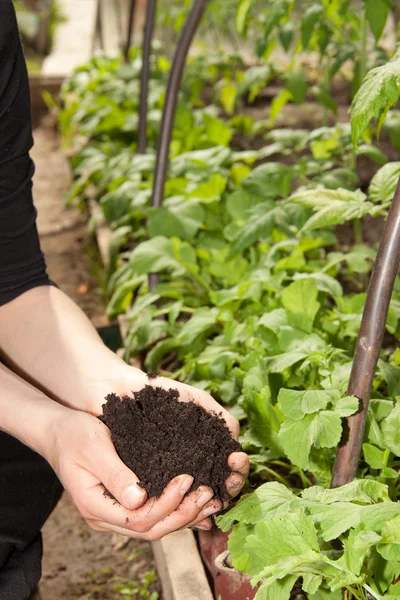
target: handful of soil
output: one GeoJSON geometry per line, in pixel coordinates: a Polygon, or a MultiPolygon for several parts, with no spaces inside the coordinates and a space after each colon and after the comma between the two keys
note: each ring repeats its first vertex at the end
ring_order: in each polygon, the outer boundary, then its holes
{"type": "Polygon", "coordinates": [[[193,402],[180,402],[178,390],[166,390],[146,385],[142,390],[133,393],[133,397],[125,396],[121,398],[115,394],[109,394],[103,407],[103,414],[100,418],[110,429],[113,443],[120,458],[139,478],[149,497],[159,497],[169,482],[175,477],[182,474],[191,474],[194,478],[190,493],[202,485],[212,488],[218,500],[228,500],[225,482],[231,471],[227,461],[230,454],[241,450],[240,444],[233,439],[224,419],[219,416],[211,414],[193,402]]]}

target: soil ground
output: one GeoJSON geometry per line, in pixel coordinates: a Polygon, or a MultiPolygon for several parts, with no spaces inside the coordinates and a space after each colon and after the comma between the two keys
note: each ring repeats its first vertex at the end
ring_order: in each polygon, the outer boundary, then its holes
{"type": "MultiPolygon", "coordinates": [[[[133,595],[123,596],[115,589],[115,585],[128,584],[130,580],[141,581],[146,572],[154,570],[154,562],[149,543],[127,539],[116,534],[112,536],[92,531],[74,507],[65,494],[44,528],[44,550],[43,575],[40,587],[43,600],[87,600],[91,599],[110,600],[127,597],[139,600],[150,596],[144,595],[133,595]]],[[[97,327],[105,324],[103,295],[95,278],[97,258],[95,248],[86,236],[87,228],[83,216],[75,209],[65,207],[62,197],[69,184],[69,174],[68,165],[60,150],[56,130],[50,118],[46,117],[34,131],[35,145],[32,155],[36,165],[36,173],[34,183],[34,196],[39,215],[38,224],[43,250],[46,256],[50,276],[82,309],[97,327]]],[[[157,584],[151,584],[150,590],[157,590],[157,584]]]]}

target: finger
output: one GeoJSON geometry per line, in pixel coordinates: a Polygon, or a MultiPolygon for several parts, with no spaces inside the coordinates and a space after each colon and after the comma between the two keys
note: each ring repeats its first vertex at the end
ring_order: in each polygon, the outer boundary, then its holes
{"type": "Polygon", "coordinates": [[[245,478],[248,476],[249,471],[250,467],[250,463],[248,455],[243,452],[235,452],[231,453],[228,459],[228,464],[233,471],[240,474],[245,478]]]}
{"type": "Polygon", "coordinates": [[[146,501],[147,495],[146,491],[138,485],[141,481],[120,459],[111,440],[108,428],[103,423],[99,421],[99,437],[96,441],[100,441],[101,447],[101,454],[99,454],[99,443],[93,444],[96,448],[96,456],[89,456],[90,462],[90,472],[96,476],[115,499],[126,508],[131,510],[139,507],[146,501]]]}
{"type": "Polygon", "coordinates": [[[190,527],[194,527],[201,524],[204,521],[211,521],[209,517],[215,515],[219,512],[224,508],[223,503],[219,500],[214,499],[209,502],[193,521],[186,526],[190,527]]]}
{"type": "MultiPolygon", "coordinates": [[[[131,525],[139,531],[148,531],[152,528],[159,522],[166,518],[172,513],[174,513],[182,503],[185,496],[193,484],[194,478],[189,475],[183,475],[173,479],[167,486],[159,499],[152,498],[144,505],[134,512],[134,517],[131,525]]],[[[210,499],[208,495],[206,502],[210,499]]]]}
{"type": "Polygon", "coordinates": [[[201,521],[195,525],[192,526],[192,525],[189,527],[195,530],[210,531],[212,528],[212,523],[211,519],[206,519],[201,521]]]}
{"type": "Polygon", "coordinates": [[[204,503],[207,498],[207,502],[211,499],[213,492],[204,487],[201,487],[190,495],[185,497],[178,509],[154,526],[149,533],[150,535],[148,539],[159,539],[172,532],[188,527],[189,524],[196,520],[201,511],[205,505],[204,503]]]}
{"type": "Polygon", "coordinates": [[[226,488],[228,493],[231,498],[236,497],[240,492],[243,486],[245,481],[244,477],[237,473],[231,473],[228,477],[226,481],[226,488]]]}
{"type": "Polygon", "coordinates": [[[209,412],[214,413],[224,419],[234,438],[238,440],[240,429],[239,422],[225,409],[213,399],[213,397],[207,392],[177,381],[175,381],[162,377],[158,377],[151,380],[150,385],[168,390],[169,389],[176,389],[179,393],[179,399],[182,401],[188,402],[192,401],[206,409],[209,412]]]}

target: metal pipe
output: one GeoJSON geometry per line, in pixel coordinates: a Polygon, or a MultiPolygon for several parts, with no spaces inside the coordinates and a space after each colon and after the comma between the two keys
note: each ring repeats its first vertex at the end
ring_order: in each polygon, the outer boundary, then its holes
{"type": "Polygon", "coordinates": [[[342,437],[337,453],[332,476],[331,487],[335,488],[348,483],[354,479],[356,475],[363,439],[372,385],[383,339],[388,311],[395,280],[398,271],[400,259],[400,178],[383,232],[369,286],[359,334],[356,347],[348,389],[348,394],[357,397],[360,402],[359,411],[345,420],[342,437]]]}
{"type": "MultiPolygon", "coordinates": [[[[168,82],[159,135],[155,173],[152,193],[151,206],[158,207],[162,206],[168,164],[170,144],[179,90],[183,72],[188,52],[204,11],[206,7],[208,0],[194,0],[191,11],[187,18],[183,28],[176,48],[168,82]]],[[[149,289],[153,291],[159,280],[159,275],[153,273],[149,275],[149,289]]]]}
{"type": "Polygon", "coordinates": [[[133,41],[133,34],[134,22],[136,10],[136,0],[130,0],[128,23],[127,35],[125,47],[124,52],[124,58],[127,63],[129,56],[129,50],[132,45],[133,41]]]}
{"type": "Polygon", "coordinates": [[[145,25],[144,26],[141,75],[140,90],[139,121],[138,142],[137,150],[139,154],[144,154],[147,146],[147,119],[148,97],[148,92],[150,73],[150,63],[151,49],[154,26],[157,4],[157,0],[148,0],[145,25]]]}

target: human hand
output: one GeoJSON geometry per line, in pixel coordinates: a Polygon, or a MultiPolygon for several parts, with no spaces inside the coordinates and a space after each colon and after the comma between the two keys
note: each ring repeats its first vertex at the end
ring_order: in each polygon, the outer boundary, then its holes
{"type": "Polygon", "coordinates": [[[212,501],[213,491],[204,486],[187,496],[186,494],[192,485],[193,477],[183,474],[170,482],[159,499],[147,499],[146,492],[137,485],[139,480],[136,475],[129,470],[119,458],[112,443],[109,430],[100,420],[83,412],[64,409],[61,414],[52,425],[44,455],[54,469],[78,510],[91,528],[97,531],[110,531],[136,538],[154,541],[173,531],[195,525],[206,518],[205,510],[218,511],[218,502],[212,501]],[[104,487],[116,500],[104,495],[104,487]]]}
{"type": "MultiPolygon", "coordinates": [[[[92,407],[92,412],[97,415],[102,413],[103,397],[112,390],[119,396],[130,395],[132,391],[137,391],[148,385],[165,389],[177,389],[179,393],[179,399],[184,402],[192,401],[204,408],[209,412],[219,415],[224,419],[234,438],[239,439],[239,423],[230,413],[221,406],[206,392],[185,384],[162,377],[157,377],[149,379],[143,371],[126,365],[123,372],[119,371],[118,376],[97,382],[102,386],[102,393],[98,393],[96,400],[92,407]]],[[[240,452],[235,452],[230,455],[228,463],[232,471],[226,482],[228,495],[232,497],[237,495],[243,486],[249,470],[249,460],[247,454],[240,452]]],[[[221,502],[213,500],[205,507],[205,511],[217,512],[223,508],[221,502]]],[[[211,520],[197,519],[191,526],[195,525],[207,528],[211,527],[211,520]]]]}

